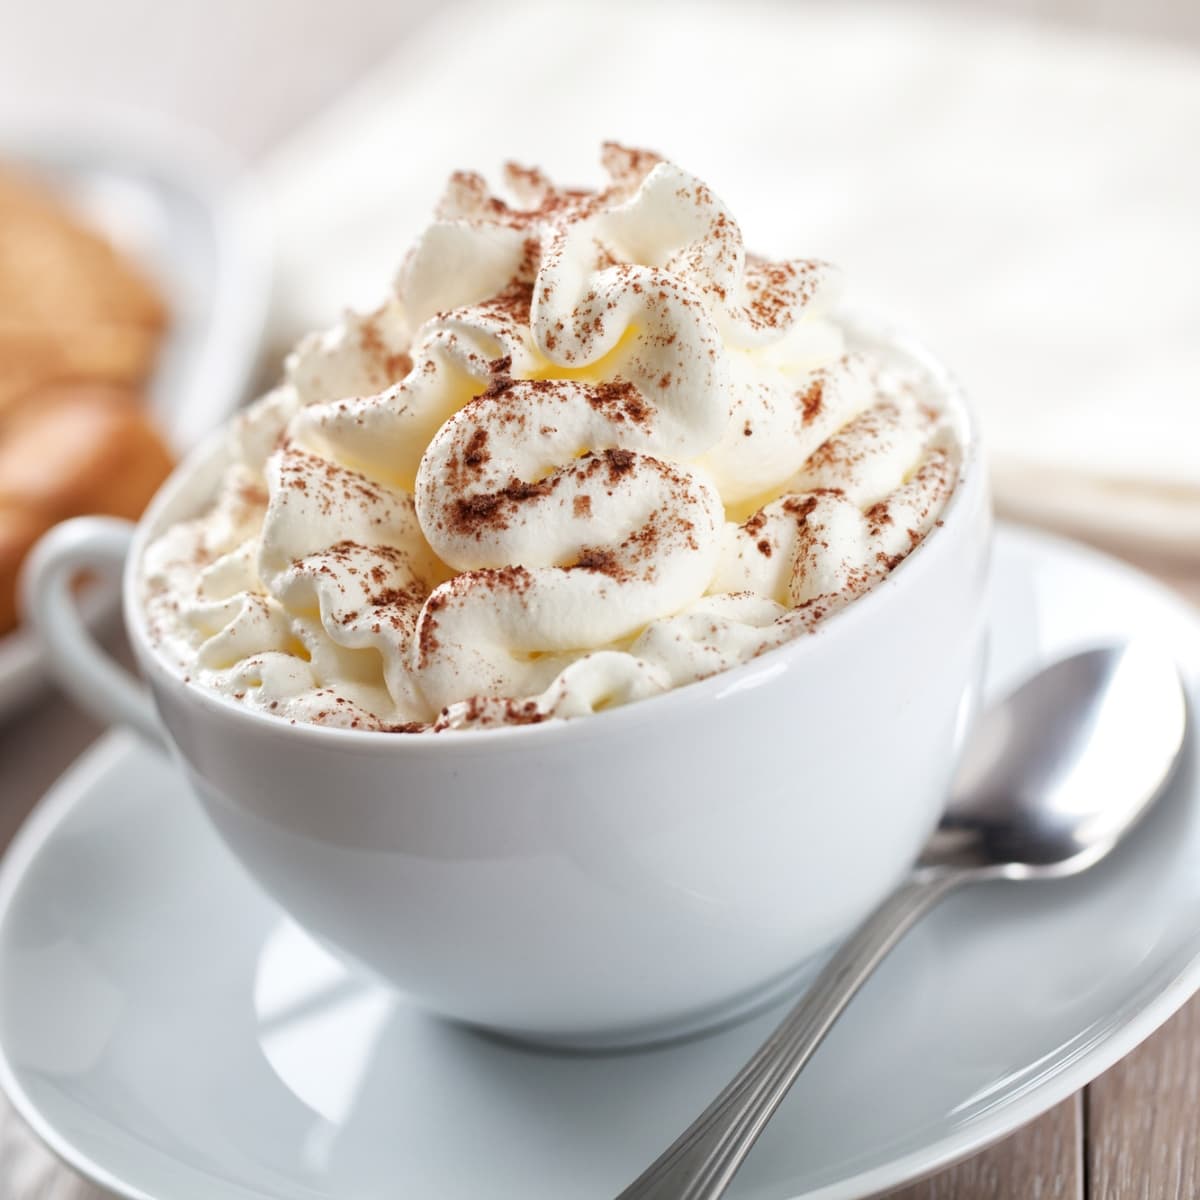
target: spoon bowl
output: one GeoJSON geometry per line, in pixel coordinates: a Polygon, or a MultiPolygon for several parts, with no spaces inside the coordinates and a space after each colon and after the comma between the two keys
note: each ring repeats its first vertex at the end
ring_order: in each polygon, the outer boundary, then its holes
{"type": "Polygon", "coordinates": [[[1013,879],[1059,877],[1077,873],[1099,860],[1146,814],[1170,780],[1181,757],[1188,720],[1185,692],[1172,659],[1148,642],[1093,649],[1059,661],[1035,675],[980,719],[960,764],[941,825],[922,857],[922,865],[970,867],[991,876],[1013,879]]]}

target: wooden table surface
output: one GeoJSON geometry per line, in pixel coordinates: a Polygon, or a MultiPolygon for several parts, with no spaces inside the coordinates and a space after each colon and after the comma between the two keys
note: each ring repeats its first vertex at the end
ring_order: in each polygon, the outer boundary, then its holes
{"type": "MultiPolygon", "coordinates": [[[[434,0],[266,0],[248,5],[239,0],[111,0],[100,6],[81,0],[45,0],[18,8],[8,0],[0,46],[0,110],[32,103],[77,105],[87,97],[153,105],[170,115],[211,129],[249,162],[377,59],[432,8],[434,0]],[[259,48],[268,40],[275,62],[290,64],[286,79],[265,76],[259,48]]],[[[891,1193],[906,1200],[1071,1200],[1147,1200],[1200,1197],[1200,996],[1098,1081],[1006,1140],[933,1178],[891,1193]]],[[[0,846],[5,846],[46,787],[101,730],[52,693],[0,729],[0,846]]],[[[1200,46],[1200,3],[1194,0],[969,0],[970,4],[1079,27],[1100,27],[1200,46]]],[[[77,1179],[47,1155],[29,1154],[29,1138],[0,1107],[0,1200],[97,1200],[105,1194],[77,1179]]],[[[1200,603],[1200,560],[1190,568],[1141,563],[1200,603]]]]}

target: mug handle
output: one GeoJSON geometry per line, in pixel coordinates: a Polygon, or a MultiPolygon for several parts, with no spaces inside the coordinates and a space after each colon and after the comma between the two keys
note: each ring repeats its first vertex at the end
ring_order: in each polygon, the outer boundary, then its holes
{"type": "Polygon", "coordinates": [[[132,523],[109,517],[83,517],[65,521],[48,531],[32,550],[22,570],[21,593],[24,617],[38,638],[57,682],[82,708],[104,724],[127,724],[146,740],[160,748],[164,746],[162,730],[148,691],[137,678],[113,660],[92,634],[78,608],[71,582],[84,570],[119,573],[127,557],[135,527],[132,523]]]}

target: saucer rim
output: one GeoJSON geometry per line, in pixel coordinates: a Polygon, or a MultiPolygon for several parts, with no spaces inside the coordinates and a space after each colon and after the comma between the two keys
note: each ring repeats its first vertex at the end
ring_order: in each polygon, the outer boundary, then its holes
{"type": "MultiPolygon", "coordinates": [[[[1061,1069],[966,1125],[868,1169],[793,1196],[788,1200],[854,1200],[922,1180],[993,1145],[1056,1106],[1105,1072],[1156,1031],[1200,989],[1200,919],[1191,940],[1183,942],[1178,956],[1185,963],[1161,983],[1151,979],[1152,997],[1143,1001],[1135,995],[1095,1035],[1091,1044],[1063,1065],[1061,1069]]],[[[0,925],[4,922],[28,872],[64,820],[83,803],[100,780],[146,748],[132,731],[117,729],[106,732],[58,777],[23,823],[0,861],[0,925]]],[[[71,1143],[42,1112],[23,1087],[9,1057],[9,1048],[0,1032],[0,1087],[17,1113],[55,1157],[72,1170],[124,1200],[157,1200],[150,1194],[118,1177],[71,1143]]],[[[1125,562],[1066,537],[1003,522],[996,525],[997,540],[1054,557],[1064,556],[1115,572],[1179,611],[1200,630],[1200,613],[1174,590],[1125,562]]],[[[1188,690],[1193,704],[1200,703],[1200,688],[1194,683],[1188,690]]],[[[256,1190],[245,1195],[275,1200],[256,1190]]]]}

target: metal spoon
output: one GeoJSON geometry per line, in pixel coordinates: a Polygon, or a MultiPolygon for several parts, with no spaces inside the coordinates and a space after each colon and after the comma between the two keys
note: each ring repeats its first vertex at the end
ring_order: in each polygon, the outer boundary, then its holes
{"type": "Polygon", "coordinates": [[[865,921],[835,953],[806,994],[728,1086],[659,1159],[619,1196],[617,1200],[714,1200],[722,1194],[806,1063],[869,975],[907,931],[948,892],[964,884],[998,879],[1017,880],[1059,878],[1075,874],[1096,863],[1136,824],[1162,792],[1181,757],[1188,720],[1186,700],[1177,669],[1169,657],[1146,644],[1137,642],[1085,652],[1048,666],[985,716],[974,732],[940,826],[913,873],[865,921]]]}

